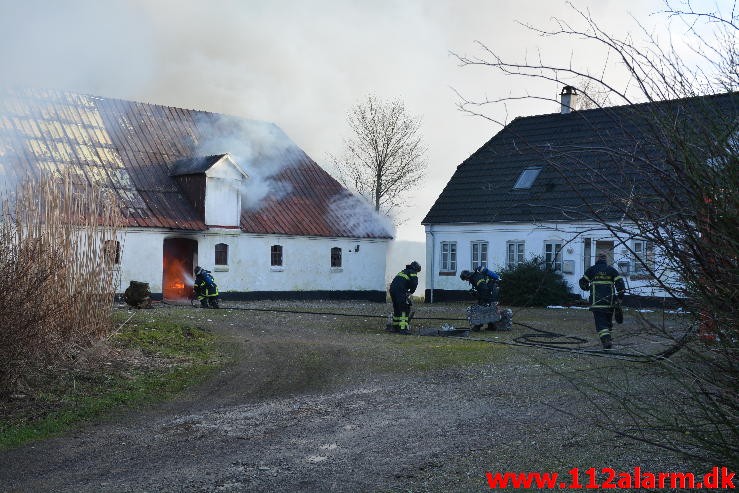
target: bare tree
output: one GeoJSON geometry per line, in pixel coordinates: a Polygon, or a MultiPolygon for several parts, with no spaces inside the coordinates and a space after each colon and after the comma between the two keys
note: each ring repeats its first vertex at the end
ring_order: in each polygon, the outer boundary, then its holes
{"type": "Polygon", "coordinates": [[[423,176],[426,164],[424,160],[425,149],[420,134],[420,120],[409,115],[402,100],[383,101],[370,94],[366,99],[353,107],[348,116],[348,123],[352,136],[344,140],[344,152],[341,158],[330,156],[340,174],[340,181],[346,186],[355,190],[373,204],[375,210],[389,216],[400,206],[406,203],[408,191],[415,189],[423,176]]]}
{"type": "MultiPolygon", "coordinates": [[[[561,145],[541,153],[542,161],[556,170],[585,206],[579,217],[605,228],[633,255],[630,239],[641,238],[654,246],[654,256],[640,256],[641,269],[679,306],[690,314],[692,335],[701,327],[716,339],[711,346],[684,336],[675,341],[674,350],[682,349],[675,358],[658,360],[651,370],[672,380],[664,393],[656,385],[648,397],[633,391],[624,381],[600,391],[612,399],[596,410],[599,424],[622,436],[676,452],[708,464],[739,465],[739,337],[737,315],[739,304],[739,236],[737,229],[739,202],[739,121],[736,110],[727,112],[710,96],[735,91],[739,88],[738,49],[739,15],[734,4],[727,13],[718,9],[697,11],[689,1],[677,5],[669,0],[658,14],[667,17],[670,26],[691,38],[684,48],[664,42],[640,24],[644,43],[608,34],[587,12],[572,7],[580,22],[578,26],[557,19],[553,31],[525,25],[544,38],[565,37],[605,48],[623,77],[605,77],[605,70],[594,76],[589,67],[548,65],[541,56],[536,60],[508,61],[479,41],[480,55],[475,57],[456,55],[462,66],[485,66],[511,76],[573,86],[587,99],[586,108],[599,108],[605,102],[626,106],[630,111],[620,111],[608,129],[594,128],[591,152],[601,154],[597,162],[583,162],[581,150],[561,145]],[[632,421],[631,427],[615,427],[611,418],[616,414],[632,421]],[[584,189],[607,199],[598,203],[584,189]],[[613,134],[620,135],[618,146],[613,145],[613,134]],[[577,162],[580,173],[573,173],[572,162],[577,162]],[[606,93],[608,100],[597,97],[606,93]]],[[[504,124],[485,109],[529,98],[558,102],[554,97],[515,95],[478,101],[460,96],[459,109],[504,124]]],[[[651,324],[651,328],[675,337],[669,327],[651,324]]]]}

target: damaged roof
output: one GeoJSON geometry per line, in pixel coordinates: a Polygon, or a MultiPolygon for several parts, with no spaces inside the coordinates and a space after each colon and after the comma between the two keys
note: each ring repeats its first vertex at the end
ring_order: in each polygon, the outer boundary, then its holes
{"type": "Polygon", "coordinates": [[[246,233],[309,236],[367,238],[391,238],[389,231],[373,217],[358,212],[371,210],[355,200],[350,193],[297,146],[274,124],[201,111],[49,90],[0,88],[0,182],[16,183],[28,176],[70,176],[73,180],[115,190],[129,226],[192,230],[207,230],[204,219],[178,185],[175,176],[203,172],[228,153],[249,174],[254,193],[247,186],[245,199],[250,205],[242,211],[240,226],[246,233]]]}
{"type": "Polygon", "coordinates": [[[221,154],[202,157],[194,157],[181,159],[174,162],[170,167],[170,176],[179,176],[191,174],[198,174],[206,172],[209,169],[216,163],[222,159],[227,154],[221,154]]]}

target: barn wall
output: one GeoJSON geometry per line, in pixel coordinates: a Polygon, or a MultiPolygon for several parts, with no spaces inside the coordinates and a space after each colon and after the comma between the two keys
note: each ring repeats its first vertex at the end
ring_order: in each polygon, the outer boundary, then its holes
{"type": "Polygon", "coordinates": [[[120,271],[120,291],[124,290],[131,280],[149,282],[152,293],[162,293],[162,265],[163,239],[171,237],[194,238],[198,243],[197,264],[212,271],[221,291],[228,292],[280,291],[285,292],[329,291],[378,291],[384,300],[385,284],[385,265],[388,240],[305,237],[245,234],[239,230],[224,229],[193,233],[177,232],[162,230],[130,229],[121,234],[122,249],[120,271]],[[228,266],[215,266],[215,246],[218,242],[228,244],[228,266]],[[272,245],[283,245],[283,267],[270,266],[270,249],[272,245]],[[330,258],[332,247],[342,248],[342,268],[331,268],[330,258]]]}

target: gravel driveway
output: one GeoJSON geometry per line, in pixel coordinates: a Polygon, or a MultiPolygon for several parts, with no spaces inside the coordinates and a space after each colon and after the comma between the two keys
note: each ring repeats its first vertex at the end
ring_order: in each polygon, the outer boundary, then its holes
{"type": "MultiPolygon", "coordinates": [[[[637,444],[626,444],[588,422],[596,403],[571,384],[573,375],[587,376],[589,383],[606,382],[615,372],[626,372],[651,386],[649,371],[643,364],[533,348],[384,334],[382,319],[283,313],[162,307],[136,315],[142,319],[166,317],[206,328],[219,334],[235,363],[198,388],[193,389],[176,400],[126,412],[63,437],[0,453],[0,491],[98,492],[423,491],[486,491],[485,471],[567,471],[573,467],[610,467],[624,471],[640,465],[644,470],[676,469],[675,459],[637,444]],[[442,356],[463,354],[468,346],[475,356],[459,365],[442,356]]],[[[517,313],[518,320],[558,319],[557,326],[595,341],[589,312],[539,311],[517,313]]],[[[304,303],[299,305],[281,302],[279,308],[382,315],[389,308],[380,304],[342,303],[304,303]]],[[[460,305],[417,306],[418,316],[461,316],[460,305]]],[[[496,341],[508,341],[523,332],[520,327],[509,333],[482,333],[496,341]]],[[[440,325],[441,321],[419,321],[419,325],[440,325]]],[[[266,306],[251,302],[240,307],[266,306]]]]}

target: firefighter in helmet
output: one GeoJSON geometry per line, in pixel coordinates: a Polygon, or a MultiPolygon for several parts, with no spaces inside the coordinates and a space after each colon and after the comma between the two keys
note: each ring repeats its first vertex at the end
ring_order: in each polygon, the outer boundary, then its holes
{"type": "Polygon", "coordinates": [[[498,284],[500,280],[500,276],[496,273],[482,266],[479,266],[472,271],[464,270],[460,274],[460,279],[469,282],[472,287],[470,291],[477,296],[479,305],[485,305],[498,301],[498,295],[499,291],[498,284]]]}
{"type": "MultiPolygon", "coordinates": [[[[503,314],[497,310],[497,303],[499,299],[499,290],[498,283],[500,276],[496,273],[482,266],[479,266],[472,271],[463,270],[460,275],[460,279],[469,282],[471,285],[470,293],[477,296],[477,308],[473,306],[468,308],[468,313],[475,313],[479,314],[485,312],[489,317],[491,307],[495,309],[495,319],[499,320],[503,320],[503,314]]],[[[491,321],[487,316],[482,318],[488,318],[487,327],[488,330],[496,330],[496,322],[491,321]]],[[[483,324],[474,322],[470,319],[473,331],[477,331],[481,330],[483,324]]],[[[508,322],[511,316],[506,312],[506,320],[501,326],[508,327],[508,322]]]]}
{"type": "Polygon", "coordinates": [[[607,263],[607,252],[600,252],[595,264],[586,270],[584,275],[579,281],[579,285],[582,290],[590,292],[590,309],[594,314],[595,327],[604,349],[612,349],[612,337],[611,333],[613,316],[616,304],[623,300],[625,288],[624,280],[616,269],[607,263]]]}
{"type": "Polygon", "coordinates": [[[204,269],[199,266],[196,266],[194,271],[196,276],[195,279],[194,288],[197,299],[200,300],[202,308],[219,308],[218,300],[219,290],[210,271],[204,269]]]}
{"type": "Polygon", "coordinates": [[[411,301],[411,296],[417,288],[418,284],[418,278],[417,274],[421,271],[421,266],[417,261],[413,261],[395,276],[390,286],[389,290],[393,305],[393,315],[391,331],[403,334],[409,334],[409,329],[411,301]]]}

